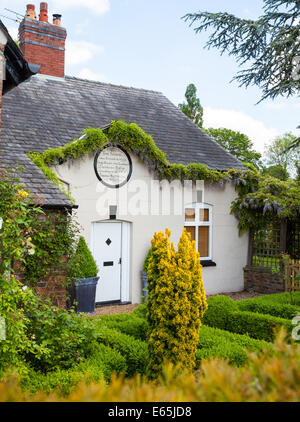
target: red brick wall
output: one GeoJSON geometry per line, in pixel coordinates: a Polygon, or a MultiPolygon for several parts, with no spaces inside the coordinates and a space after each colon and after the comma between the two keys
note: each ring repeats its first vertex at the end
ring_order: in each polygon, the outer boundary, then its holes
{"type": "MultiPolygon", "coordinates": [[[[67,299],[66,295],[67,293],[65,285],[67,280],[67,275],[66,266],[60,264],[64,264],[67,262],[66,257],[62,257],[60,262],[58,263],[57,267],[50,268],[47,276],[39,280],[35,289],[38,294],[41,298],[50,298],[53,304],[53,305],[65,308],[67,299]]],[[[23,283],[26,285],[26,281],[24,278],[24,273],[21,266],[15,265],[14,269],[16,277],[23,283]]],[[[46,211],[46,215],[40,218],[47,218],[47,215],[52,215],[59,211],[46,211]]]]}
{"type": "Polygon", "coordinates": [[[44,22],[38,21],[34,19],[25,19],[20,23],[19,30],[19,37],[20,47],[26,59],[29,63],[36,64],[41,66],[40,73],[42,74],[59,77],[64,77],[65,57],[65,41],[67,33],[65,29],[59,26],[44,22]]]}
{"type": "Polygon", "coordinates": [[[285,285],[284,280],[281,274],[276,273],[272,273],[270,269],[266,268],[248,266],[244,268],[244,286],[245,290],[253,290],[259,293],[279,293],[285,291],[285,285]]]}

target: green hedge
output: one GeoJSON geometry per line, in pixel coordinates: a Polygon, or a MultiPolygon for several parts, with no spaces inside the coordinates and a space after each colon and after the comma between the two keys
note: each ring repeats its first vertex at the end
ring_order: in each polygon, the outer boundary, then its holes
{"type": "Polygon", "coordinates": [[[228,359],[230,364],[236,366],[242,366],[248,361],[247,352],[261,352],[266,349],[272,354],[273,349],[273,345],[263,340],[257,340],[245,335],[236,334],[216,328],[214,328],[203,325],[200,330],[198,348],[196,354],[197,363],[199,364],[202,359],[221,358],[228,359]]]}
{"type": "Polygon", "coordinates": [[[104,326],[108,328],[113,328],[118,330],[123,333],[131,336],[137,339],[146,340],[146,334],[148,325],[146,320],[137,316],[134,314],[120,314],[116,315],[107,315],[99,317],[93,322],[94,326],[99,329],[99,328],[104,326]]]}
{"type": "Polygon", "coordinates": [[[144,374],[148,362],[149,356],[147,343],[137,339],[135,339],[131,336],[122,333],[116,329],[106,328],[108,327],[102,327],[97,334],[97,338],[98,342],[102,343],[119,352],[125,358],[127,366],[126,375],[128,376],[132,376],[137,373],[144,374]]]}
{"type": "Polygon", "coordinates": [[[285,327],[286,331],[290,332],[292,328],[291,321],[281,318],[276,317],[269,315],[260,314],[252,312],[242,311],[238,312],[233,312],[228,315],[227,327],[226,329],[232,332],[242,334],[247,334],[254,338],[272,342],[275,337],[275,331],[280,329],[281,326],[285,327]]]}
{"type": "MultiPolygon", "coordinates": [[[[21,386],[23,390],[33,393],[41,392],[49,394],[55,391],[60,395],[66,396],[75,389],[79,382],[85,378],[86,374],[78,368],[76,369],[57,369],[57,370],[45,373],[38,371],[32,370],[25,376],[21,380],[21,386]]],[[[103,374],[100,369],[100,371],[94,372],[96,380],[103,379],[103,374]]]]}
{"type": "Polygon", "coordinates": [[[205,325],[222,329],[226,329],[228,316],[228,313],[238,311],[238,307],[236,303],[231,298],[227,296],[218,295],[214,296],[208,298],[207,301],[208,307],[204,315],[202,322],[205,325]]]}
{"type": "MultiPolygon", "coordinates": [[[[282,292],[284,293],[269,294],[261,296],[255,298],[255,301],[261,301],[265,303],[279,304],[286,305],[291,305],[291,302],[290,293],[286,292],[282,292]]],[[[295,305],[299,307],[300,307],[300,291],[293,292],[293,296],[295,300],[295,305]]]]}
{"type": "Polygon", "coordinates": [[[92,373],[92,381],[93,379],[94,369],[99,370],[103,373],[105,380],[110,381],[112,373],[115,372],[116,374],[125,373],[127,372],[127,366],[125,357],[121,355],[121,353],[103,344],[96,342],[94,342],[91,346],[89,351],[90,353],[88,358],[79,365],[79,368],[85,372],[92,373]]]}
{"type": "Polygon", "coordinates": [[[252,312],[243,311],[239,310],[238,304],[228,297],[226,296],[216,296],[214,297],[208,298],[208,308],[204,316],[203,323],[206,325],[217,328],[240,334],[247,334],[253,338],[268,341],[274,341],[274,330],[284,326],[289,333],[292,327],[290,320],[269,315],[252,312]]]}
{"type": "Polygon", "coordinates": [[[97,383],[102,380],[109,382],[114,371],[117,374],[126,373],[127,369],[126,359],[117,351],[105,345],[94,342],[88,349],[89,357],[81,362],[71,369],[59,369],[44,373],[40,371],[31,370],[26,376],[23,376],[21,383],[23,389],[32,392],[30,393],[42,392],[49,394],[55,391],[60,395],[65,396],[72,392],[83,379],[88,383],[93,382],[97,383]]]}
{"type": "Polygon", "coordinates": [[[291,320],[298,313],[300,313],[300,307],[289,304],[274,303],[262,300],[258,300],[261,298],[251,299],[243,300],[238,302],[238,306],[241,311],[246,311],[253,312],[261,314],[266,314],[274,316],[291,320]]]}
{"type": "Polygon", "coordinates": [[[138,305],[133,311],[131,314],[132,315],[134,315],[140,318],[146,318],[147,307],[146,303],[145,303],[138,305]]]}

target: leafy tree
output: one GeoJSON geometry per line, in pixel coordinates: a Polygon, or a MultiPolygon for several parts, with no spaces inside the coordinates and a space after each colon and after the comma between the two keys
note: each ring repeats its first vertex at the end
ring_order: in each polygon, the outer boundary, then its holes
{"type": "Polygon", "coordinates": [[[215,128],[210,128],[206,130],[206,131],[212,138],[224,148],[241,161],[247,164],[252,163],[257,169],[259,166],[259,161],[262,155],[253,149],[253,144],[249,137],[245,134],[228,129],[224,128],[214,129],[215,128]]]}
{"type": "MultiPolygon", "coordinates": [[[[289,148],[294,142],[297,138],[291,133],[287,133],[280,137],[276,137],[270,145],[266,147],[265,152],[265,161],[268,166],[277,167],[277,171],[281,166],[282,170],[282,173],[289,173],[295,175],[300,162],[300,153],[299,149],[289,148]]],[[[285,178],[281,180],[286,180],[285,178]]]]}
{"type": "Polygon", "coordinates": [[[250,66],[240,71],[234,78],[242,86],[256,85],[263,89],[261,101],[267,98],[274,98],[280,95],[287,96],[299,93],[300,83],[300,19],[300,0],[264,0],[264,14],[256,20],[242,19],[225,12],[218,13],[202,12],[186,14],[183,18],[192,25],[197,25],[194,29],[197,34],[212,28],[213,30],[206,44],[207,49],[213,47],[219,49],[222,55],[225,51],[230,55],[235,56],[241,67],[246,64],[250,66]]]}
{"type": "Polygon", "coordinates": [[[203,124],[203,107],[201,106],[199,98],[197,98],[196,94],[197,90],[194,84],[189,84],[186,89],[185,96],[187,103],[182,103],[178,105],[178,106],[183,113],[192,120],[195,124],[201,128],[202,128],[203,124]]]}
{"type": "Polygon", "coordinates": [[[211,128],[207,129],[203,129],[203,108],[200,103],[200,99],[196,95],[196,86],[190,83],[187,87],[185,95],[187,102],[178,105],[182,112],[224,148],[240,160],[246,164],[252,164],[256,168],[258,168],[259,161],[262,155],[254,150],[253,149],[253,143],[245,134],[224,128],[215,129],[211,128]]]}
{"type": "Polygon", "coordinates": [[[269,175],[283,181],[287,181],[288,180],[290,176],[287,170],[280,165],[270,165],[272,166],[263,167],[262,172],[263,175],[269,175]]]}

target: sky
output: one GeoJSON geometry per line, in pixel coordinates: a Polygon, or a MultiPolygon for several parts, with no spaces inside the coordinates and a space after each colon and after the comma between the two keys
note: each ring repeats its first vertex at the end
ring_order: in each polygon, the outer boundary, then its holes
{"type": "MultiPolygon", "coordinates": [[[[268,100],[256,105],[262,96],[258,87],[242,88],[235,82],[230,83],[234,75],[240,70],[234,58],[226,55],[221,56],[218,50],[203,49],[208,37],[206,33],[196,34],[182,18],[187,13],[199,11],[226,12],[248,19],[255,19],[262,14],[263,0],[184,0],[48,0],[50,23],[53,13],[62,13],[62,25],[67,29],[66,56],[66,74],[87,79],[94,79],[102,82],[160,91],[176,105],[185,100],[184,96],[187,85],[194,82],[204,111],[204,127],[224,127],[244,133],[253,141],[255,149],[262,153],[266,144],[270,143],[274,138],[288,132],[300,136],[300,130],[295,129],[299,125],[300,106],[300,97],[283,98],[279,97],[275,100],[268,100]]],[[[13,18],[17,16],[4,9],[8,8],[24,16],[28,1],[20,0],[1,0],[0,13],[13,18]]],[[[18,23],[0,16],[12,36],[16,39],[18,23]]],[[[29,2],[35,5],[39,14],[39,3],[33,0],[29,2]]]]}

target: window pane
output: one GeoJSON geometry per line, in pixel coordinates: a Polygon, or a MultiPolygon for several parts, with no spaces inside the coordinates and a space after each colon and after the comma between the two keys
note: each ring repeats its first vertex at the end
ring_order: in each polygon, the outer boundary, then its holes
{"type": "Polygon", "coordinates": [[[198,251],[200,254],[200,259],[201,257],[205,258],[209,256],[209,226],[199,226],[198,229],[198,251]]]}
{"type": "Polygon", "coordinates": [[[186,226],[188,227],[185,227],[187,232],[191,234],[191,240],[194,241],[195,239],[195,227],[191,226],[186,226]]]}
{"type": "Polygon", "coordinates": [[[195,209],[193,208],[186,208],[185,211],[185,221],[195,221],[195,209]]]}
{"type": "Polygon", "coordinates": [[[199,221],[202,222],[208,222],[209,220],[209,209],[199,209],[199,221]]]}

